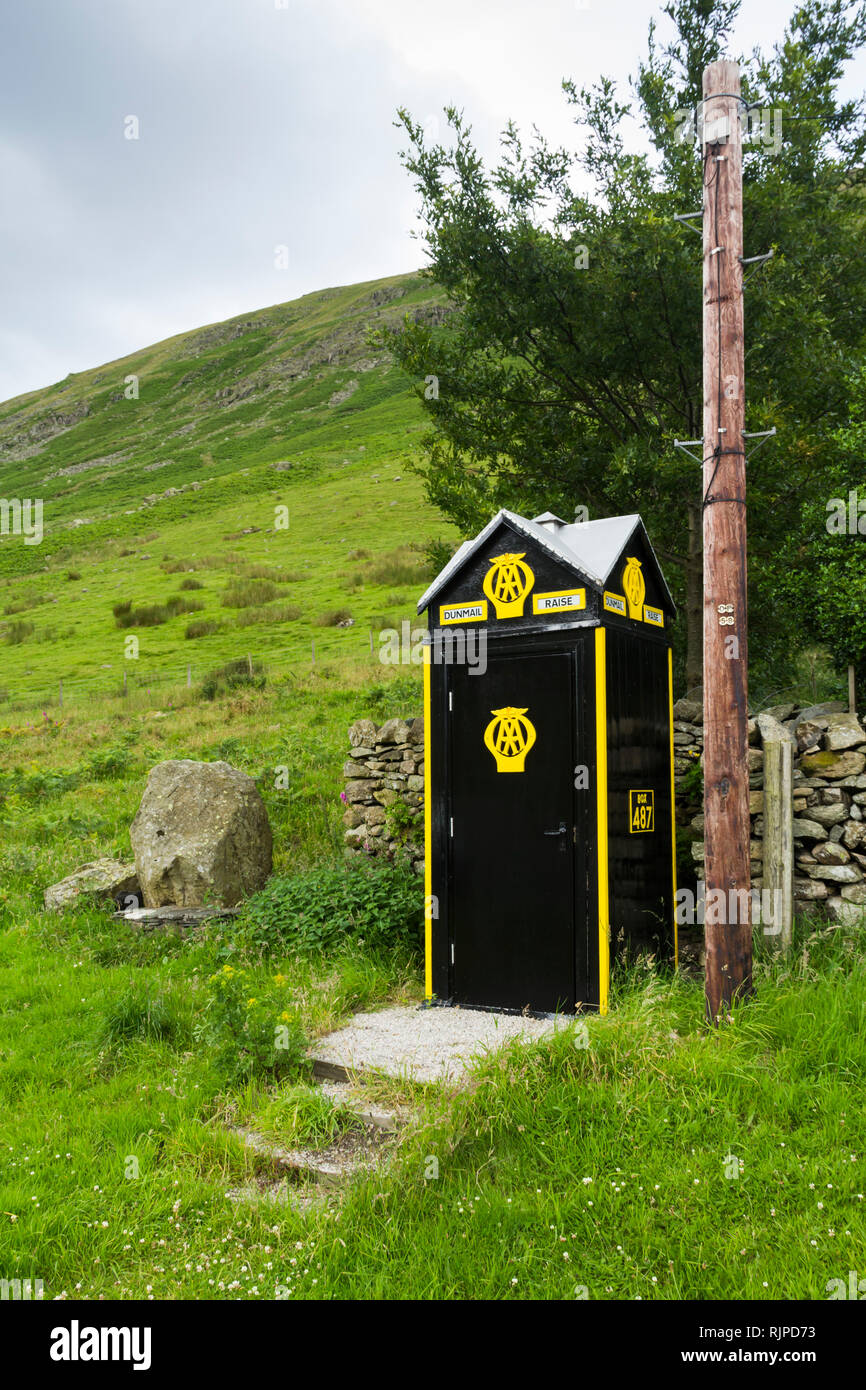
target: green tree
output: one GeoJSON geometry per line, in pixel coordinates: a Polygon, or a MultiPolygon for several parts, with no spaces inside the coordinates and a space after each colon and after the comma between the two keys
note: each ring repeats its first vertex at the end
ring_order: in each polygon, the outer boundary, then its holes
{"type": "Polygon", "coordinates": [[[866,366],[860,366],[850,377],[851,422],[834,434],[835,456],[823,479],[824,491],[808,499],[803,510],[802,526],[794,552],[787,555],[776,576],[776,592],[813,640],[826,648],[839,675],[844,675],[849,665],[854,666],[859,694],[866,694],[866,366]]]}
{"type": "MultiPolygon", "coordinates": [[[[699,466],[672,446],[674,438],[697,438],[702,431],[701,258],[699,243],[673,216],[701,210],[702,170],[699,149],[682,138],[690,126],[682,117],[700,98],[702,69],[724,53],[740,0],[674,0],[663,11],[673,23],[673,38],[661,45],[651,23],[647,51],[625,102],[605,77],[589,90],[562,83],[582,136],[578,151],[551,147],[537,131],[528,146],[511,123],[503,133],[498,164],[485,168],[462,112],[446,107],[452,140],[429,146],[409,112],[399,112],[410,146],[401,156],[419,192],[430,276],[448,291],[454,309],[442,327],[408,321],[384,338],[402,366],[415,377],[431,422],[420,464],[429,497],[467,534],[479,528],[499,505],[526,512],[551,508],[569,518],[576,503],[595,516],[640,510],[685,611],[685,681],[692,688],[702,681],[702,498],[699,466]],[[637,152],[625,143],[628,117],[644,130],[650,148],[637,152]]],[[[746,295],[747,430],[777,427],[780,439],[763,447],[749,467],[749,544],[753,632],[766,651],[790,649],[790,633],[769,596],[774,554],[798,531],[801,513],[832,456],[831,433],[847,422],[846,374],[863,341],[866,282],[862,244],[863,103],[839,101],[837,90],[845,63],[866,41],[866,7],[843,0],[819,0],[796,10],[774,53],[740,58],[745,100],[781,112],[781,150],[753,137],[744,146],[745,255],[774,249],[774,260],[749,279],[746,295]]]]}

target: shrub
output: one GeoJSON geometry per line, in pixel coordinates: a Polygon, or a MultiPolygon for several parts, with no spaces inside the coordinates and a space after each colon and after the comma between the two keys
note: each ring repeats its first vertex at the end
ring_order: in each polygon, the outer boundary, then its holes
{"type": "Polygon", "coordinates": [[[177,999],[172,996],[169,989],[153,990],[145,981],[135,981],[127,987],[104,1013],[99,1032],[99,1042],[102,1047],[113,1048],[137,1039],[168,1042],[177,1047],[185,1046],[191,1039],[191,1029],[189,1017],[177,999]]]}
{"type": "Polygon", "coordinates": [[[340,608],[342,609],[331,610],[318,615],[314,620],[315,625],[320,627],[335,626],[342,622],[347,620],[353,616],[348,609],[340,608]]]}
{"type": "Polygon", "coordinates": [[[244,566],[242,571],[244,576],[250,579],[268,580],[280,584],[293,583],[304,577],[297,573],[288,571],[266,564],[259,563],[244,566]]]}
{"type": "Polygon", "coordinates": [[[243,607],[260,606],[280,596],[280,592],[276,584],[268,580],[233,580],[227,588],[222,599],[223,606],[239,608],[243,607]]]}
{"type": "Polygon", "coordinates": [[[419,584],[428,579],[430,571],[429,561],[408,547],[403,547],[380,557],[377,561],[372,562],[368,568],[367,577],[369,582],[377,584],[397,586],[419,584]]]}
{"type": "Polygon", "coordinates": [[[211,701],[219,694],[229,693],[243,687],[261,690],[266,686],[266,676],[261,663],[253,662],[251,673],[247,659],[240,659],[228,663],[209,672],[204,678],[201,689],[202,697],[211,701]]]}
{"type": "Polygon", "coordinates": [[[304,1032],[296,1013],[288,1008],[285,998],[285,982],[280,976],[266,982],[254,977],[246,970],[227,963],[209,979],[204,1018],[199,1034],[214,1051],[216,1066],[229,1081],[241,1082],[268,1074],[278,1077],[299,1076],[309,1070],[304,1032]]]}
{"type": "Polygon", "coordinates": [[[145,605],[134,610],[131,604],[116,605],[120,611],[115,613],[116,626],[121,628],[155,626],[167,621],[169,615],[164,607],[157,604],[145,605]]]}
{"type": "Polygon", "coordinates": [[[185,599],[179,596],[171,596],[164,605],[156,604],[144,605],[138,608],[133,608],[130,602],[117,604],[113,609],[116,624],[119,628],[144,627],[160,625],[178,615],[200,611],[205,607],[201,602],[185,599]]]}
{"type": "Polygon", "coordinates": [[[100,781],[119,779],[127,774],[134,760],[130,745],[131,740],[127,739],[124,743],[91,753],[86,760],[84,765],[89,779],[100,781]]]}
{"type": "Polygon", "coordinates": [[[205,586],[200,581],[194,578],[188,577],[181,582],[180,589],[184,591],[202,590],[205,586]]]}
{"type": "Polygon", "coordinates": [[[179,596],[172,596],[167,601],[165,607],[167,612],[172,616],[200,611],[204,608],[204,604],[200,601],[184,599],[179,596]]]}
{"type": "Polygon", "coordinates": [[[68,581],[79,581],[81,578],[81,573],[74,570],[68,571],[66,576],[68,581]]]}
{"type": "Polygon", "coordinates": [[[6,604],[3,611],[5,616],[11,616],[26,611],[46,602],[47,600],[44,595],[34,594],[25,595],[6,604]]]}
{"type": "Polygon", "coordinates": [[[302,617],[302,609],[296,604],[278,604],[268,607],[248,608],[239,613],[235,625],[242,628],[253,625],[294,621],[302,617]]]}
{"type": "Polygon", "coordinates": [[[34,624],[28,621],[19,619],[11,623],[6,629],[4,636],[7,643],[11,645],[17,645],[22,643],[34,633],[34,624]]]}
{"type": "Polygon", "coordinates": [[[323,867],[286,877],[275,877],[250,900],[237,929],[240,941],[268,955],[271,951],[302,954],[346,944],[362,944],[370,949],[399,948],[413,952],[419,945],[423,911],[422,884],[407,866],[359,861],[343,865],[323,867]]]}
{"type": "Polygon", "coordinates": [[[219,621],[211,619],[195,620],[187,626],[185,635],[187,639],[193,639],[210,635],[220,630],[223,626],[219,621]]]}

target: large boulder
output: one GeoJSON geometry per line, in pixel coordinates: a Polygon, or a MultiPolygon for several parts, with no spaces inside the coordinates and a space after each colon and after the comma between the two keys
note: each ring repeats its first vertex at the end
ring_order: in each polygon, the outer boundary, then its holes
{"type": "Polygon", "coordinates": [[[177,906],[194,907],[209,905],[233,906],[263,886],[272,870],[272,835],[265,806],[253,779],[225,762],[205,763],[188,760],[170,760],[152,768],[137,814],[129,831],[145,907],[177,906]]]}
{"type": "Polygon", "coordinates": [[[123,907],[134,906],[133,898],[140,902],[141,892],[135,866],[104,858],[83,865],[58,883],[44,889],[44,905],[46,910],[65,911],[75,907],[81,895],[98,898],[101,902],[113,900],[123,907]]]}

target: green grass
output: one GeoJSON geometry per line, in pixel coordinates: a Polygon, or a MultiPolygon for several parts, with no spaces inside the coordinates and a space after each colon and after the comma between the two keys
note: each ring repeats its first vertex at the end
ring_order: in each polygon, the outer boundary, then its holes
{"type": "Polygon", "coordinates": [[[321,1141],[347,1117],[329,1117],[302,1079],[226,1081],[203,1031],[211,975],[241,950],[256,999],[277,991],[312,1038],[359,1009],[420,998],[419,974],[406,955],[337,944],[324,956],[262,955],[257,932],[212,928],[189,940],[131,935],[96,908],[57,917],[40,912],[41,888],[97,854],[129,855],[128,827],[152,762],[168,756],[224,757],[259,778],[275,831],[277,873],[333,864],[340,856],[339,779],[347,724],[365,709],[380,719],[418,709],[419,690],[410,673],[375,682],[363,665],[197,700],[195,691],[163,721],[116,703],[70,712],[62,728],[44,719],[6,738],[0,806],[0,1273],[45,1281],[46,1296],[193,1298],[295,1296],[350,1298],[572,1298],[584,1287],[591,1298],[823,1298],[827,1282],[863,1265],[866,1035],[866,939],[860,930],[801,933],[788,963],[758,962],[758,996],[717,1033],[705,1029],[701,983],[638,970],[618,983],[609,1017],[588,1020],[586,1032],[534,1047],[511,1046],[479,1067],[470,1089],[457,1096],[383,1080],[371,1093],[411,1104],[417,1116],[388,1169],[352,1190],[338,1207],[301,1216],[282,1208],[234,1207],[224,1193],[252,1181],[256,1165],[230,1126],[251,1122],[282,1143],[321,1141]],[[289,768],[287,788],[274,788],[274,766],[289,768]],[[724,1176],[733,1157],[744,1163],[739,1179],[724,1176]]]}
{"type": "MultiPolygon", "coordinates": [[[[512,1044],[478,1065],[469,1088],[457,1094],[391,1083],[384,1091],[414,1104],[417,1117],[386,1170],[352,1188],[338,1205],[302,1216],[282,1208],[232,1207],[224,1192],[250,1181],[256,1165],[229,1127],[250,1122],[279,1142],[328,1144],[353,1121],[328,1111],[308,1084],[253,1082],[226,1092],[189,1031],[223,940],[217,932],[193,942],[125,938],[98,913],[9,927],[0,940],[0,1045],[3,1055],[0,1185],[0,1263],[5,1277],[43,1278],[47,1297],[264,1298],[502,1298],[785,1299],[826,1297],[827,1282],[862,1266],[866,971],[862,935],[826,930],[799,941],[790,966],[760,966],[758,997],[717,1033],[703,1026],[701,984],[638,970],[620,983],[611,1015],[537,1045],[512,1044]],[[739,1178],[725,1176],[735,1158],[743,1164],[739,1178]]],[[[286,982],[311,1034],[332,1026],[347,1008],[413,996],[410,978],[339,952],[328,961],[285,961],[286,982]]]]}
{"type": "Polygon", "coordinates": [[[0,639],[5,653],[0,691],[0,721],[21,710],[59,706],[62,679],[64,707],[123,689],[182,688],[191,662],[194,675],[249,653],[280,671],[303,671],[315,661],[355,661],[370,656],[369,635],[396,585],[407,585],[404,605],[393,619],[410,618],[430,572],[418,547],[434,536],[454,535],[424,498],[420,478],[410,470],[425,419],[411,382],[366,340],[378,324],[426,308],[442,296],[417,274],[314,294],[167,341],[0,406],[0,496],[43,498],[46,536],[32,547],[13,535],[0,538],[0,639]],[[204,586],[195,597],[200,609],[192,622],[178,600],[178,573],[204,586]],[[351,610],[351,629],[319,624],[322,616],[351,610]],[[327,403],[350,378],[360,387],[343,406],[327,403]],[[139,398],[123,397],[124,377],[139,377],[139,398]],[[122,627],[132,624],[139,646],[131,652],[122,627]],[[369,561],[361,570],[348,559],[359,552],[369,561]],[[114,615],[117,605],[129,605],[125,621],[114,615]],[[250,392],[235,400],[220,392],[250,392]]]}
{"type": "MultiPolygon", "coordinates": [[[[379,665],[367,633],[409,618],[428,573],[417,542],[454,535],[428,505],[410,468],[424,418],[408,383],[365,342],[378,316],[425,309],[435,294],[417,275],[315,294],[171,340],[0,407],[0,496],[44,497],[47,531],[41,546],[0,538],[0,1277],[43,1279],[47,1298],[557,1298],[825,1298],[827,1282],[864,1268],[866,939],[862,930],[802,928],[788,961],[759,960],[757,996],[717,1032],[704,1026],[702,984],[641,966],[616,981],[612,1013],[536,1046],[512,1045],[483,1062],[460,1094],[375,1077],[368,1095],[416,1112],[387,1169],[352,1188],[339,1204],[301,1216],[286,1208],[233,1207],[225,1191],[251,1181],[257,1163],[231,1128],[249,1122],[283,1143],[326,1143],[353,1122],[325,1108],[293,1057],[278,1081],[264,1048],[247,1069],[224,1067],[247,1004],[267,1024],[269,1008],[314,1039],[357,1010],[420,999],[418,963],[406,938],[395,949],[363,930],[353,892],[331,913],[328,894],[342,856],[341,773],[350,722],[421,713],[420,671],[379,665]],[[93,904],[59,917],[42,912],[42,890],[96,856],[131,857],[128,831],[152,765],[170,757],[227,760],[256,778],[274,830],[276,885],[249,919],[180,936],[133,934],[93,904]],[[238,988],[214,1005],[227,964],[238,988]],[[116,624],[134,613],[155,619],[128,632],[116,624]],[[139,400],[122,396],[127,374],[139,376],[139,400]],[[341,405],[328,403],[351,379],[360,385],[341,405]],[[194,621],[179,595],[196,587],[194,621]]],[[[415,887],[395,878],[377,921],[399,921],[415,887]]]]}

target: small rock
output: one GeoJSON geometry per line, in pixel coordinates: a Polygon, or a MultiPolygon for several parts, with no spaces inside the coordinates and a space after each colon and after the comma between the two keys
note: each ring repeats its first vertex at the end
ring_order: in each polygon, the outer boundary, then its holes
{"type": "Polygon", "coordinates": [[[806,870],[810,878],[825,881],[848,884],[858,883],[862,881],[862,875],[859,868],[851,864],[818,864],[813,866],[805,865],[806,870]]]}
{"type": "Polygon", "coordinates": [[[818,880],[795,878],[793,882],[793,890],[795,899],[815,901],[828,898],[830,891],[826,884],[818,880]]]}
{"type": "Polygon", "coordinates": [[[693,724],[703,724],[703,707],[701,703],[684,698],[677,701],[673,707],[673,717],[693,724]]]}
{"type": "Polygon", "coordinates": [[[827,728],[822,739],[822,748],[834,751],[849,749],[866,743],[866,735],[856,714],[847,713],[829,715],[827,728]]]}
{"type": "Polygon", "coordinates": [[[395,744],[408,742],[409,732],[408,725],[401,719],[395,718],[387,721],[378,732],[378,743],[383,744],[395,744]]]}
{"type": "Polygon", "coordinates": [[[793,835],[795,839],[804,839],[818,841],[827,840],[827,830],[815,820],[793,818],[793,835]]]}
{"type": "Polygon", "coordinates": [[[124,906],[134,905],[129,899],[135,898],[140,905],[142,896],[135,865],[104,858],[83,865],[61,881],[44,889],[44,909],[51,911],[64,911],[73,908],[81,895],[93,896],[102,901],[121,901],[124,906]]]}
{"type": "Polygon", "coordinates": [[[810,810],[810,818],[828,828],[846,821],[848,813],[844,805],[837,804],[835,805],[822,805],[812,806],[810,810]]]}
{"type": "Polygon", "coordinates": [[[830,897],[825,905],[831,918],[843,925],[859,926],[866,921],[866,914],[860,905],[845,901],[842,897],[830,897]]]}
{"type": "Polygon", "coordinates": [[[825,751],[805,755],[801,760],[801,766],[804,771],[825,778],[834,780],[862,774],[866,765],[866,755],[853,749],[841,752],[825,751]]]}
{"type": "Polygon", "coordinates": [[[362,746],[369,747],[375,745],[377,733],[377,726],[369,719],[360,719],[349,728],[349,741],[351,746],[356,747],[362,746]]]}
{"type": "Polygon", "coordinates": [[[843,845],[829,841],[816,845],[814,851],[814,860],[819,863],[826,864],[844,864],[850,862],[850,855],[843,845]]]}

